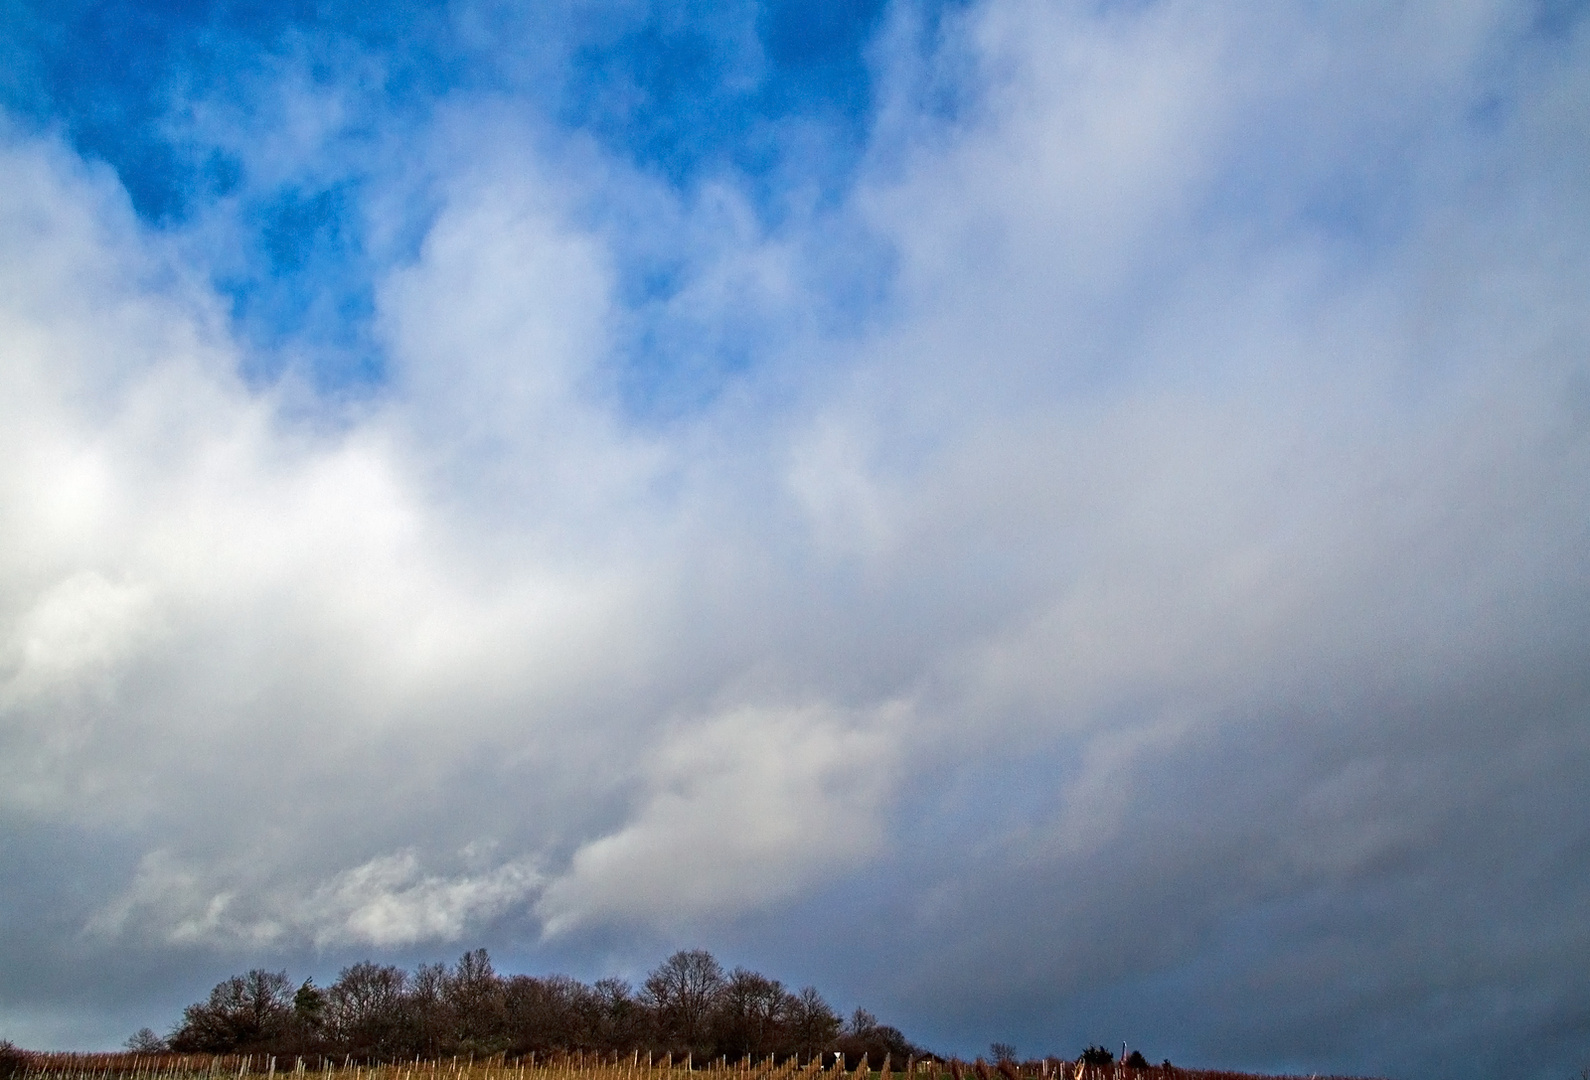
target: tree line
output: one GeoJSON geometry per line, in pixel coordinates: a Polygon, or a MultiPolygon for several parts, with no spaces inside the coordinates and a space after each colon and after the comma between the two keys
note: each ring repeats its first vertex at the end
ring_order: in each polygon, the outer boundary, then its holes
{"type": "Polygon", "coordinates": [[[812,986],[793,992],[777,980],[740,967],[728,972],[705,950],[678,951],[649,973],[638,990],[625,980],[608,978],[589,985],[567,976],[500,975],[485,949],[466,952],[455,965],[421,964],[414,972],[366,961],[345,967],[331,985],[319,988],[311,979],[295,985],[285,973],[257,969],[223,980],[205,1000],[186,1007],[180,1023],[164,1039],[146,1028],[127,1042],[132,1050],[178,1053],[320,1055],[368,1062],[472,1054],[480,1057],[578,1051],[694,1055],[695,1060],[839,1053],[858,1065],[864,1056],[877,1066],[887,1054],[900,1063],[923,1053],[899,1032],[860,1008],[845,1022],[812,986]]]}

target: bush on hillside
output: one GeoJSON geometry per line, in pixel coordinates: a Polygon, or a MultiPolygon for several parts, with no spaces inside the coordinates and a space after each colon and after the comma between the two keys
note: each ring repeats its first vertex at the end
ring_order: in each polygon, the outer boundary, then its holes
{"type": "Polygon", "coordinates": [[[1080,1056],[1081,1063],[1088,1066],[1109,1066],[1114,1064],[1115,1056],[1112,1051],[1103,1046],[1095,1045],[1089,1045],[1080,1056]]]}

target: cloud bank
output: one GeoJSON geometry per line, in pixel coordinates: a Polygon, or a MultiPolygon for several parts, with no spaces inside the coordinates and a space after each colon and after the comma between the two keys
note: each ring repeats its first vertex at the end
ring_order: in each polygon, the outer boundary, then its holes
{"type": "Polygon", "coordinates": [[[288,33],[232,80],[185,87],[162,121],[173,145],[233,162],[232,186],[201,189],[185,217],[157,221],[65,132],[9,121],[0,167],[0,812],[4,822],[0,1013],[21,1041],[119,1040],[157,997],[189,1001],[230,968],[289,962],[318,971],[365,952],[403,957],[486,943],[510,963],[632,975],[667,948],[702,943],[788,978],[863,996],[918,1040],[967,1054],[998,1037],[1036,1054],[1122,1037],[1173,1060],[1404,1075],[1552,1075],[1590,1053],[1586,992],[1590,735],[1590,299],[1586,32],[1579,11],[1500,2],[1391,6],[991,3],[887,7],[854,45],[870,96],[851,119],[772,109],[774,36],[732,12],[703,27],[616,9],[539,24],[486,6],[453,7],[426,47],[484,75],[415,99],[396,87],[412,58],[378,35],[288,33]],[[557,83],[548,72],[647,27],[716,41],[715,94],[765,110],[727,134],[681,111],[666,161],[614,117],[658,129],[656,90],[603,69],[557,83]],[[762,139],[796,150],[761,172],[734,158],[762,139]],[[373,375],[345,377],[361,348],[373,375]]]}

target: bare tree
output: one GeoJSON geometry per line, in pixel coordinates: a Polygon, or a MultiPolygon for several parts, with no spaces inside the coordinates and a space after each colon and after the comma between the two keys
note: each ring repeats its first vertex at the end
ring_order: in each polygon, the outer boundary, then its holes
{"type": "MultiPolygon", "coordinates": [[[[904,1061],[922,1052],[907,1040],[899,1029],[892,1026],[880,1024],[874,1015],[858,1007],[840,1033],[835,1045],[845,1056],[847,1060],[866,1060],[879,1065],[887,1058],[904,1061]]],[[[985,1072],[987,1067],[979,1065],[985,1072]]]]}
{"type": "Polygon", "coordinates": [[[407,998],[413,1029],[413,1051],[419,1055],[430,1058],[438,1057],[450,1039],[450,1033],[454,1026],[451,1008],[445,994],[448,974],[445,964],[420,964],[416,969],[407,998]]]}
{"type": "Polygon", "coordinates": [[[778,1048],[794,1000],[780,982],[744,968],[735,968],[719,993],[716,1014],[716,1050],[735,1058],[748,1054],[760,1057],[778,1048]]]}
{"type": "Polygon", "coordinates": [[[725,982],[722,968],[708,951],[696,949],[676,952],[649,974],[642,988],[643,998],[655,1012],[659,1036],[664,1046],[671,1050],[699,1052],[706,1048],[711,1014],[725,982]]]}
{"type": "Polygon", "coordinates": [[[189,1006],[167,1041],[145,1028],[127,1044],[136,1051],[351,1055],[370,1061],[469,1053],[481,1055],[579,1050],[622,1051],[646,1049],[710,1056],[812,1055],[833,1049],[881,1063],[886,1053],[903,1062],[916,1051],[899,1032],[859,1008],[846,1025],[812,986],[792,995],[779,981],[741,967],[728,975],[706,950],[677,951],[649,974],[638,992],[622,979],[604,979],[591,986],[565,975],[501,977],[484,948],[466,952],[455,965],[423,964],[411,976],[399,967],[363,962],[348,966],[323,990],[308,978],[295,988],[284,973],[256,969],[216,984],[206,1000],[189,1006]]]}
{"type": "Polygon", "coordinates": [[[463,954],[444,983],[443,994],[452,1010],[455,1024],[455,1038],[458,1049],[476,1053],[490,1054],[505,1047],[505,1023],[502,980],[497,977],[486,950],[480,948],[463,954]]]}
{"type": "Polygon", "coordinates": [[[597,980],[593,987],[601,1008],[601,1044],[616,1050],[637,1049],[646,1044],[652,1035],[649,1015],[643,1004],[635,998],[633,989],[627,981],[615,978],[597,980]]]}
{"type": "Polygon", "coordinates": [[[157,1054],[165,1052],[168,1048],[167,1042],[150,1028],[145,1027],[140,1029],[124,1043],[125,1047],[134,1054],[157,1054]]]}
{"type": "Polygon", "coordinates": [[[288,1032],[292,1015],[292,987],[285,973],[255,969],[242,976],[234,976],[217,985],[206,1002],[189,1006],[184,1012],[183,1022],[169,1040],[171,1049],[183,1052],[191,1051],[225,1053],[243,1049],[260,1049],[273,1044],[288,1032]]]}
{"type": "Polygon", "coordinates": [[[345,1053],[368,1059],[393,1058],[407,1049],[405,1036],[407,973],[396,966],[382,966],[365,961],[342,969],[337,980],[325,992],[325,1026],[328,1034],[345,1053]]]}
{"type": "Polygon", "coordinates": [[[841,1030],[841,1022],[838,1015],[821,996],[815,987],[808,986],[800,991],[791,1004],[788,1022],[790,1039],[793,1051],[808,1057],[826,1050],[834,1043],[841,1030]]]}

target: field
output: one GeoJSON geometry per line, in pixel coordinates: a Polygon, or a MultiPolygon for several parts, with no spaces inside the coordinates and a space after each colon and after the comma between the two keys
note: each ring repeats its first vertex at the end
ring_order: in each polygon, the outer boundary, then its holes
{"type": "MultiPolygon", "coordinates": [[[[1254,1074],[1180,1067],[1136,1069],[1119,1066],[1086,1066],[1053,1058],[1002,1067],[923,1059],[895,1069],[887,1060],[879,1070],[863,1062],[848,1071],[839,1061],[784,1059],[699,1062],[634,1054],[563,1053],[540,1058],[474,1060],[469,1058],[368,1064],[322,1057],[288,1058],[265,1055],[229,1056],[113,1053],[91,1054],[29,1053],[22,1080],[219,1080],[236,1077],[306,1080],[892,1080],[1090,1080],[1261,1080],[1254,1074]]],[[[1343,1078],[1313,1077],[1308,1080],[1347,1080],[1343,1078]]]]}

